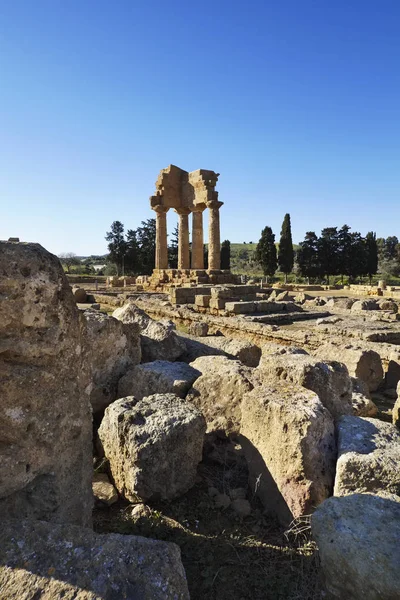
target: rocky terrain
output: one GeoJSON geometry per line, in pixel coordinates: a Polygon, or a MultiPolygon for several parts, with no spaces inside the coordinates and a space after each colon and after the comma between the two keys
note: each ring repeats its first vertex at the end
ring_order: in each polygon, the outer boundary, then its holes
{"type": "Polygon", "coordinates": [[[0,599],[31,600],[61,598],[85,600],[144,599],[290,599],[393,599],[399,596],[400,436],[399,428],[400,330],[397,300],[389,298],[314,297],[273,290],[256,291],[248,286],[213,286],[207,294],[187,294],[194,302],[176,304],[176,294],[99,294],[93,298],[101,310],[81,304],[84,294],[70,288],[58,260],[38,245],[0,241],[0,371],[2,411],[0,418],[0,502],[2,523],[0,549],[0,599]]]}

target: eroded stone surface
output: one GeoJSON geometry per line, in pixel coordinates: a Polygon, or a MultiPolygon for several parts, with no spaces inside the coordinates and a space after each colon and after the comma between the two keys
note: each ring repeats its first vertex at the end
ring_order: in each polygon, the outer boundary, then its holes
{"type": "Polygon", "coordinates": [[[99,430],[99,435],[105,454],[109,461],[113,480],[120,494],[130,501],[157,499],[172,499],[184,493],[194,485],[197,466],[202,458],[203,439],[206,427],[204,417],[194,406],[172,394],[157,394],[138,400],[131,397],[119,399],[107,408],[99,430]]]}
{"type": "Polygon", "coordinates": [[[238,432],[240,428],[241,412],[240,405],[244,394],[253,388],[253,369],[244,366],[238,361],[229,359],[223,356],[210,356],[196,359],[191,365],[194,369],[201,372],[201,376],[196,380],[187,395],[187,400],[194,404],[206,417],[208,431],[222,430],[228,433],[238,432]]]}
{"type": "Polygon", "coordinates": [[[250,484],[253,492],[258,494],[266,509],[277,516],[286,525],[293,519],[309,513],[332,493],[336,454],[333,418],[314,392],[291,383],[280,382],[272,386],[257,387],[252,391],[244,395],[242,406],[241,439],[250,471],[250,484]]]}
{"type": "Polygon", "coordinates": [[[393,600],[399,596],[400,584],[400,503],[368,494],[354,494],[349,496],[329,499],[319,506],[312,517],[312,533],[317,543],[327,591],[331,597],[340,600],[375,600],[380,599],[393,600]]]}
{"type": "Polygon", "coordinates": [[[372,350],[367,350],[361,347],[345,344],[341,345],[323,344],[313,354],[324,360],[339,360],[347,366],[350,375],[358,378],[366,383],[370,392],[376,391],[383,380],[384,374],[381,359],[378,353],[372,350]]]}
{"type": "Polygon", "coordinates": [[[121,377],[126,374],[129,369],[141,361],[141,353],[139,329],[137,324],[126,325],[120,321],[105,314],[93,311],[85,311],[84,316],[86,320],[87,335],[85,341],[85,348],[92,372],[92,387],[90,395],[93,412],[104,410],[107,406],[117,398],[118,383],[121,377]]]}
{"type": "Polygon", "coordinates": [[[338,456],[334,492],[337,497],[355,493],[388,493],[400,495],[400,432],[394,425],[371,418],[363,418],[352,416],[345,416],[340,418],[337,424],[338,440],[338,456]]]}
{"type": "Polygon", "coordinates": [[[2,523],[0,534],[0,599],[5,600],[53,600],[62,598],[66,600],[117,600],[125,598],[131,600],[189,600],[189,596],[185,574],[181,561],[180,550],[175,544],[136,536],[113,534],[97,534],[89,529],[68,525],[59,525],[36,521],[13,521],[2,523]]]}
{"type": "Polygon", "coordinates": [[[90,378],[83,350],[85,324],[78,311],[73,295],[58,258],[48,252],[38,244],[28,244],[0,242],[0,395],[1,399],[0,430],[0,511],[3,517],[34,518],[80,524],[90,524],[92,504],[92,421],[88,390],[90,378]]]}
{"type": "Polygon", "coordinates": [[[157,360],[167,360],[172,361],[176,360],[182,355],[186,348],[183,340],[176,335],[175,330],[175,325],[171,322],[159,322],[152,319],[141,309],[137,307],[134,303],[130,302],[117,309],[113,312],[112,316],[126,324],[136,323],[140,326],[141,334],[142,362],[151,362],[157,360]]]}
{"type": "Polygon", "coordinates": [[[258,370],[264,384],[273,384],[278,381],[283,381],[300,385],[317,393],[322,403],[334,417],[352,413],[351,393],[352,385],[347,369],[343,364],[333,361],[323,362],[306,354],[293,351],[285,351],[279,350],[275,353],[268,354],[263,353],[258,370]]]}
{"type": "Polygon", "coordinates": [[[120,380],[118,390],[119,397],[134,396],[139,400],[146,396],[165,393],[173,393],[184,399],[190,388],[201,373],[184,362],[172,362],[160,360],[139,365],[130,371],[120,380]]]}

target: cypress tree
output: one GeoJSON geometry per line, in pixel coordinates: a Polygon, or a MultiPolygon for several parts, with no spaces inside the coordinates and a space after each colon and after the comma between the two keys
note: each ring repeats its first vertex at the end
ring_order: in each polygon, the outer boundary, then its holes
{"type": "Polygon", "coordinates": [[[294,263],[294,255],[291,230],[290,214],[286,213],[282,225],[279,247],[278,259],[279,267],[280,271],[285,274],[285,284],[287,281],[287,275],[292,272],[294,263]]]}
{"type": "Polygon", "coordinates": [[[366,274],[369,276],[370,284],[372,279],[372,275],[376,274],[378,269],[378,246],[376,238],[376,233],[372,232],[368,232],[365,239],[366,251],[366,274]]]}
{"type": "Polygon", "coordinates": [[[230,257],[231,253],[230,242],[229,240],[225,240],[222,242],[221,249],[221,269],[226,270],[230,270],[230,257]]]}
{"type": "Polygon", "coordinates": [[[264,275],[273,277],[277,269],[277,253],[275,243],[275,236],[269,226],[266,226],[262,231],[261,237],[256,249],[255,257],[262,267],[264,275]]]}

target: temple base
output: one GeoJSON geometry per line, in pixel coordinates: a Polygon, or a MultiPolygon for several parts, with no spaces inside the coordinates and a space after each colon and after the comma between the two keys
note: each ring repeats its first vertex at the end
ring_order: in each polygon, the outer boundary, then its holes
{"type": "Polygon", "coordinates": [[[239,283],[239,276],[233,274],[228,270],[209,270],[187,269],[154,269],[152,275],[148,281],[151,288],[159,290],[167,290],[172,287],[190,287],[200,285],[233,284],[239,283]]]}

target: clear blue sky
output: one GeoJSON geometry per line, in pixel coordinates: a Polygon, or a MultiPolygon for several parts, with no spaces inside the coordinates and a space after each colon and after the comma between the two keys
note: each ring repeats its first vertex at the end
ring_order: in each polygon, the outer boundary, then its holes
{"type": "MultiPolygon", "coordinates": [[[[294,242],[300,241],[306,231],[346,223],[363,234],[376,229],[378,236],[400,235],[400,0],[262,0],[242,2],[227,1],[45,0],[0,0],[0,240],[16,235],[25,241],[38,241],[54,253],[71,251],[81,255],[106,252],[104,236],[112,221],[121,220],[127,228],[136,228],[142,220],[152,217],[148,202],[159,170],[172,163],[190,171],[201,167],[221,173],[218,187],[223,205],[221,217],[221,236],[234,242],[257,241],[263,226],[271,225],[278,238],[284,213],[291,213],[294,242]]],[[[170,231],[177,219],[168,214],[170,231]]]]}

